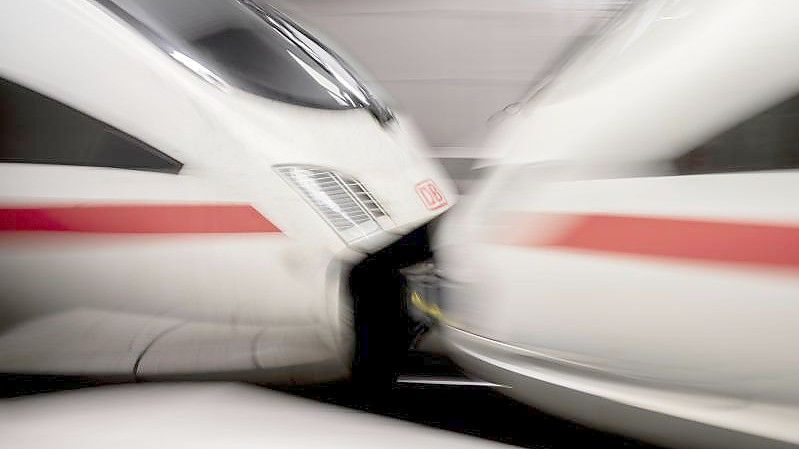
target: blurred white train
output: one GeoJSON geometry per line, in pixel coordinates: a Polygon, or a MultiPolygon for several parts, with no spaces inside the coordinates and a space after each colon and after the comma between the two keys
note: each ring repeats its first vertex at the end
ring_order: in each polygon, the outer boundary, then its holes
{"type": "Polygon", "coordinates": [[[311,382],[346,377],[351,370],[386,377],[389,363],[402,348],[406,325],[399,267],[428,257],[426,225],[455,201],[455,192],[439,167],[429,161],[411,123],[392,112],[348,64],[319,39],[270,6],[249,0],[39,0],[30,2],[0,2],[0,368],[0,373],[87,376],[127,380],[193,377],[237,378],[277,382],[311,382]]]}
{"type": "Polygon", "coordinates": [[[799,5],[796,1],[656,0],[638,3],[561,69],[547,85],[520,105],[519,112],[507,116],[496,131],[491,147],[501,156],[479,188],[442,222],[434,247],[445,283],[443,305],[444,325],[451,352],[460,364],[483,379],[512,387],[500,390],[545,410],[600,427],[675,447],[785,447],[799,444],[799,144],[799,5]]]}

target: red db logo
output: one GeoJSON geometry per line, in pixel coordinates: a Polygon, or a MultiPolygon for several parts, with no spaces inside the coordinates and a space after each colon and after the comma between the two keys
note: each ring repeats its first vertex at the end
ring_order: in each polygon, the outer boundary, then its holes
{"type": "Polygon", "coordinates": [[[417,184],[415,188],[417,193],[426,207],[430,210],[435,210],[447,205],[448,203],[444,195],[433,181],[428,179],[417,184]]]}

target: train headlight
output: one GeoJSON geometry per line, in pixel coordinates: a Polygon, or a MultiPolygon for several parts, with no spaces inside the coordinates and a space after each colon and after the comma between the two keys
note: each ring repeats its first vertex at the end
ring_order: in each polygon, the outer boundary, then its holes
{"type": "Polygon", "coordinates": [[[277,173],[303,197],[346,242],[351,242],[375,233],[392,222],[384,209],[366,188],[356,179],[327,168],[303,165],[279,165],[274,167],[277,173]]]}

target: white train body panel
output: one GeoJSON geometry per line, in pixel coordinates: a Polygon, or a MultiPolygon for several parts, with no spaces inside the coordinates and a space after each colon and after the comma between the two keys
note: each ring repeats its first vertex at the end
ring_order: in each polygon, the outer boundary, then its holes
{"type": "Polygon", "coordinates": [[[737,156],[735,167],[722,167],[716,152],[694,153],[693,148],[733,151],[732,145],[702,146],[775,105],[792,112],[799,87],[799,7],[793,2],[704,1],[645,1],[625,17],[498,129],[492,145],[506,155],[483,183],[442,225],[436,248],[447,285],[444,309],[452,352],[464,366],[490,381],[512,385],[508,393],[544,409],[605,428],[678,447],[766,447],[799,444],[799,274],[799,212],[794,194],[799,190],[799,165],[770,150],[788,140],[797,145],[789,112],[770,122],[760,120],[757,133],[737,134],[738,142],[757,141],[751,160],[737,156]],[[688,152],[706,159],[685,159],[688,152]]]}
{"type": "Polygon", "coordinates": [[[348,266],[438,215],[444,208],[430,211],[414,189],[418,183],[432,179],[451,203],[455,194],[439,168],[429,163],[410,123],[401,117],[382,125],[365,109],[329,110],[293,105],[252,94],[226,84],[213,85],[177,62],[140,33],[99,4],[88,0],[4,2],[0,7],[0,77],[74,108],[150,145],[184,164],[177,174],[112,168],[0,162],[0,207],[5,210],[115,207],[133,211],[133,223],[112,223],[111,230],[82,228],[57,230],[19,228],[7,218],[0,236],[0,297],[4,314],[0,321],[0,372],[111,376],[144,378],[199,373],[282,381],[319,380],[345,375],[352,344],[348,323],[351,319],[344,279],[348,266]],[[368,237],[346,242],[273,167],[280,164],[309,165],[328,168],[358,180],[379,202],[390,219],[368,237]],[[184,207],[200,214],[200,224],[192,222],[184,207]],[[141,208],[154,208],[150,218],[141,208]]]}

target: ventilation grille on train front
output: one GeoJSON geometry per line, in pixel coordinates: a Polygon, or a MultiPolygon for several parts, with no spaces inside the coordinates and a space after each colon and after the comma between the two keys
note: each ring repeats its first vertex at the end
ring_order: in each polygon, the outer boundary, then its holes
{"type": "Polygon", "coordinates": [[[299,192],[345,241],[349,242],[371,234],[381,229],[381,222],[385,223],[388,219],[387,213],[370,192],[356,179],[326,168],[301,165],[280,165],[273,167],[293,188],[299,192]]]}

